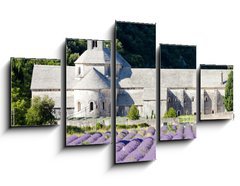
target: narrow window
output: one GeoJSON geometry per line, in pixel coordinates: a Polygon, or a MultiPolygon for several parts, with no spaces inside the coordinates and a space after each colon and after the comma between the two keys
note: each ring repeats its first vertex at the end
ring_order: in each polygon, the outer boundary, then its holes
{"type": "Polygon", "coordinates": [[[79,67],[78,70],[78,75],[82,74],[81,73],[81,67],[79,67]]]}
{"type": "Polygon", "coordinates": [[[90,102],[90,111],[93,111],[93,102],[90,102]]]}
{"type": "Polygon", "coordinates": [[[180,116],[181,113],[179,109],[177,112],[177,116],[180,116]]]}
{"type": "Polygon", "coordinates": [[[167,102],[170,103],[171,102],[171,98],[169,97],[168,96],[167,102]]]}
{"type": "Polygon", "coordinates": [[[105,104],[106,103],[102,102],[102,107],[103,111],[105,108],[105,104]]]}
{"type": "Polygon", "coordinates": [[[192,100],[193,103],[194,101],[194,97],[193,95],[191,100],[192,100]]]}
{"type": "Polygon", "coordinates": [[[78,102],[78,113],[81,109],[81,104],[82,103],[78,102]]]}
{"type": "Polygon", "coordinates": [[[93,48],[96,47],[97,47],[97,41],[94,40],[93,43],[93,48]]]}
{"type": "Polygon", "coordinates": [[[206,96],[205,95],[204,101],[207,102],[208,101],[208,97],[206,96]]]}

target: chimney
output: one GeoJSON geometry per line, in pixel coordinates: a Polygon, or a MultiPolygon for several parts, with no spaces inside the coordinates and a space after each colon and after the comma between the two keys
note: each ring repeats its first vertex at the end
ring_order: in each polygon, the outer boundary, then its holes
{"type": "Polygon", "coordinates": [[[97,43],[97,49],[99,50],[103,50],[103,41],[102,40],[98,40],[97,43]]]}
{"type": "Polygon", "coordinates": [[[91,50],[93,47],[93,41],[91,40],[87,40],[87,50],[91,50]]]}

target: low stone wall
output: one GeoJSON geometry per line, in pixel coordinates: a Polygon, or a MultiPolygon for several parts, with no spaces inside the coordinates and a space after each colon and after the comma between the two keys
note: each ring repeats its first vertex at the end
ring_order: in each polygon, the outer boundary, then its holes
{"type": "Polygon", "coordinates": [[[233,119],[234,114],[232,113],[234,112],[222,112],[224,113],[209,114],[206,115],[202,114],[201,116],[201,120],[213,120],[224,119],[222,120],[227,119],[233,119]]]}
{"type": "Polygon", "coordinates": [[[69,125],[72,126],[79,126],[77,127],[86,126],[91,126],[91,127],[96,125],[96,123],[100,123],[105,125],[107,126],[111,124],[111,118],[87,118],[89,119],[73,120],[67,120],[67,122],[66,122],[69,127],[69,125]]]}

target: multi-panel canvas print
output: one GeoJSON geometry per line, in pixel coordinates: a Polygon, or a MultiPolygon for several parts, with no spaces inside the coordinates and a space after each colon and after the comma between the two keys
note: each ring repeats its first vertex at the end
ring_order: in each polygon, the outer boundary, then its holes
{"type": "Polygon", "coordinates": [[[160,109],[160,141],[176,140],[193,139],[196,137],[196,72],[196,46],[173,45],[165,44],[160,44],[160,109]]]}
{"type": "Polygon", "coordinates": [[[146,24],[123,22],[116,22],[115,29],[115,45],[116,49],[115,58],[116,96],[115,115],[116,115],[115,136],[115,163],[124,163],[155,160],[156,154],[156,77],[155,50],[156,46],[155,44],[156,24],[146,24]]]}
{"type": "Polygon", "coordinates": [[[200,97],[201,95],[200,104],[200,120],[224,120],[233,118],[233,65],[200,65],[200,97]]]}
{"type": "Polygon", "coordinates": [[[60,124],[61,110],[61,71],[60,60],[56,59],[46,59],[24,58],[10,58],[11,68],[11,123],[10,127],[20,127],[43,126],[50,126],[60,124]]]}
{"type": "Polygon", "coordinates": [[[111,91],[110,87],[111,85],[110,81],[111,75],[111,42],[109,41],[87,39],[66,39],[66,146],[94,145],[101,144],[108,144],[111,140],[111,125],[110,121],[111,109],[111,91]]]}

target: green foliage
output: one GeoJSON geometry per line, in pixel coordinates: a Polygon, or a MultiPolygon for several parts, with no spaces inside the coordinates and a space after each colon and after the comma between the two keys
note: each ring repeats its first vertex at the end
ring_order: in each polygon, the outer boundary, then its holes
{"type": "Polygon", "coordinates": [[[43,65],[60,65],[60,60],[56,59],[37,59],[17,58],[12,58],[10,59],[11,67],[11,103],[12,125],[26,125],[26,115],[27,111],[31,105],[31,92],[30,88],[33,69],[34,64],[43,65]]]}
{"type": "Polygon", "coordinates": [[[27,105],[26,101],[23,99],[19,100],[18,100],[12,103],[11,107],[12,113],[12,119],[11,124],[14,125],[25,125],[25,114],[27,113],[27,109],[26,105],[27,105]]]}
{"type": "Polygon", "coordinates": [[[93,134],[97,131],[95,130],[97,127],[97,130],[104,131],[109,131],[111,127],[110,125],[108,126],[103,125],[99,123],[97,123],[95,128],[95,125],[94,127],[88,126],[80,126],[82,127],[75,126],[71,126],[67,125],[66,128],[66,133],[70,135],[75,134],[81,134],[86,132],[92,134],[93,134]]]}
{"type": "Polygon", "coordinates": [[[74,62],[78,59],[79,55],[78,53],[72,53],[74,54],[70,54],[68,58],[68,63],[73,64],[74,64],[74,62]]]}
{"type": "Polygon", "coordinates": [[[135,120],[139,119],[140,115],[139,116],[139,112],[136,106],[137,105],[132,105],[129,110],[128,115],[127,117],[131,120],[135,120]]]}
{"type": "Polygon", "coordinates": [[[104,41],[103,44],[104,48],[108,48],[111,49],[111,41],[104,41]]]}
{"type": "Polygon", "coordinates": [[[116,48],[119,53],[126,59],[133,68],[142,68],[140,67],[149,68],[154,68],[155,66],[155,25],[147,24],[140,24],[121,22],[117,22],[116,31],[116,48]]]}
{"type": "Polygon", "coordinates": [[[87,48],[87,40],[83,39],[67,39],[66,42],[66,62],[68,66],[74,66],[74,62],[76,61],[77,54],[79,57],[87,48]]]}
{"type": "Polygon", "coordinates": [[[233,71],[231,71],[228,76],[228,79],[226,84],[225,91],[224,104],[227,111],[233,111],[233,71]]]}
{"type": "Polygon", "coordinates": [[[123,46],[121,42],[117,39],[116,40],[116,50],[121,54],[125,53],[124,52],[123,46]]]}
{"type": "Polygon", "coordinates": [[[194,115],[182,115],[178,117],[180,123],[195,123],[196,121],[196,116],[194,115]]]}
{"type": "Polygon", "coordinates": [[[84,131],[81,127],[73,126],[66,126],[66,133],[71,135],[77,133],[83,133],[84,131]]]}
{"type": "Polygon", "coordinates": [[[192,46],[188,46],[170,45],[161,45],[161,68],[168,68],[187,69],[192,69],[196,68],[196,47],[192,46]]]}
{"type": "Polygon", "coordinates": [[[100,123],[97,123],[96,126],[96,130],[102,129],[103,127],[104,126],[100,123]]]}
{"type": "Polygon", "coordinates": [[[37,96],[32,99],[32,105],[28,110],[26,116],[26,121],[27,125],[35,125],[52,124],[56,124],[54,114],[53,116],[54,101],[50,98],[47,96],[45,96],[42,98],[41,98],[37,96]]]}
{"type": "Polygon", "coordinates": [[[176,110],[172,107],[170,107],[168,111],[164,114],[164,118],[173,118],[177,117],[177,115],[176,110]]]}
{"type": "Polygon", "coordinates": [[[129,129],[144,128],[148,127],[150,126],[146,123],[142,123],[138,124],[134,124],[130,125],[129,123],[129,125],[123,124],[117,124],[116,127],[118,129],[129,129]]]}

